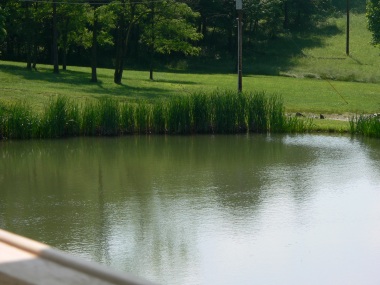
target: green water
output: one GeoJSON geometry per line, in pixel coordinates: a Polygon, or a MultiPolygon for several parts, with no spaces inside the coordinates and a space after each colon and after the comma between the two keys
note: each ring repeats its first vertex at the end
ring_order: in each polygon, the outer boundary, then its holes
{"type": "Polygon", "coordinates": [[[117,270],[127,272],[164,284],[351,284],[380,285],[380,141],[353,139],[349,137],[308,135],[292,136],[253,136],[211,136],[179,137],[151,136],[112,138],[85,138],[53,141],[0,141],[0,227],[51,245],[78,256],[105,264],[117,270]]]}

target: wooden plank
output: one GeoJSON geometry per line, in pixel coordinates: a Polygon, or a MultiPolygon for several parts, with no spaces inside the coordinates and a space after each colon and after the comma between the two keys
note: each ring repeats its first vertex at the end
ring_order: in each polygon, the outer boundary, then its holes
{"type": "Polygon", "coordinates": [[[43,244],[5,231],[0,229],[0,284],[9,285],[24,285],[28,284],[51,285],[81,284],[102,285],[116,284],[125,285],[155,285],[148,281],[125,274],[116,272],[98,264],[89,262],[69,255],[63,252],[43,244]]]}

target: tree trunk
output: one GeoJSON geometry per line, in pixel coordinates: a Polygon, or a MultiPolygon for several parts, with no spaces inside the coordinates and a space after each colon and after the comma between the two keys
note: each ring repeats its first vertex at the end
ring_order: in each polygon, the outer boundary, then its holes
{"type": "Polygon", "coordinates": [[[290,28],[289,27],[289,16],[288,7],[288,3],[289,2],[285,1],[284,6],[284,18],[283,27],[286,29],[290,28]]]}
{"type": "Polygon", "coordinates": [[[126,26],[125,19],[126,9],[125,4],[125,0],[122,0],[123,8],[121,15],[119,18],[118,32],[116,52],[115,67],[114,79],[114,83],[121,84],[122,77],[124,65],[124,59],[126,55],[127,51],[127,46],[131,30],[132,30],[135,4],[133,3],[131,7],[131,23],[130,21],[127,31],[125,27],[126,26]]]}
{"type": "Polygon", "coordinates": [[[118,29],[118,35],[116,45],[116,49],[115,68],[114,79],[114,83],[119,84],[121,84],[122,75],[123,67],[123,41],[124,43],[123,36],[123,30],[124,28],[121,24],[118,29]]]}
{"type": "Polygon", "coordinates": [[[28,40],[27,45],[27,69],[30,70],[32,69],[32,48],[30,40],[30,37],[28,37],[27,42],[28,40]]]}
{"type": "Polygon", "coordinates": [[[125,0],[122,0],[122,10],[120,16],[119,15],[117,34],[116,49],[115,68],[114,79],[114,83],[119,84],[121,84],[122,74],[123,70],[123,66],[124,44],[126,36],[125,29],[125,11],[126,9],[125,4],[125,0]]]}
{"type": "Polygon", "coordinates": [[[38,49],[38,45],[36,41],[34,41],[33,47],[32,62],[32,68],[35,70],[37,70],[36,65],[37,65],[38,49]]]}
{"type": "Polygon", "coordinates": [[[153,56],[154,58],[153,54],[153,50],[151,53],[150,71],[150,75],[149,78],[150,80],[154,80],[153,73],[153,59],[154,61],[153,56]]]}
{"type": "Polygon", "coordinates": [[[67,69],[67,56],[69,48],[68,39],[69,22],[70,20],[68,16],[65,20],[65,27],[64,31],[61,31],[63,40],[62,46],[62,70],[66,71],[67,69]]]}
{"type": "Polygon", "coordinates": [[[27,69],[30,70],[32,69],[32,29],[33,31],[32,24],[31,13],[29,7],[29,3],[26,3],[26,10],[25,12],[27,17],[25,22],[23,23],[27,26],[25,28],[26,34],[26,38],[25,36],[26,42],[27,62],[27,69]]]}
{"type": "Polygon", "coordinates": [[[154,80],[153,75],[154,55],[155,41],[155,18],[154,20],[155,14],[155,3],[153,2],[151,2],[151,37],[150,56],[150,74],[149,78],[150,80],[154,80]]]}
{"type": "Polygon", "coordinates": [[[95,8],[94,9],[94,20],[92,38],[92,48],[91,67],[92,71],[91,82],[97,82],[97,46],[98,26],[98,21],[97,14],[95,8]]]}
{"type": "Polygon", "coordinates": [[[66,47],[63,48],[62,59],[62,70],[66,71],[67,69],[67,51],[66,47]]]}
{"type": "Polygon", "coordinates": [[[56,5],[57,7],[56,0],[53,0],[53,57],[54,73],[58,74],[59,73],[58,56],[58,37],[57,20],[56,5]]]}

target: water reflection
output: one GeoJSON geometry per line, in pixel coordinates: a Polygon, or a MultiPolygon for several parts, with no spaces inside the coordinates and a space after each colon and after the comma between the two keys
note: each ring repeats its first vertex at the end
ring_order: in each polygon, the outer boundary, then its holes
{"type": "Polygon", "coordinates": [[[378,205],[380,201],[380,146],[376,140],[358,140],[347,137],[307,135],[303,136],[260,136],[132,137],[101,139],[75,139],[55,141],[0,142],[0,227],[47,243],[72,253],[166,284],[347,284],[352,281],[357,284],[378,284],[377,265],[380,261],[380,211],[378,205]]]}

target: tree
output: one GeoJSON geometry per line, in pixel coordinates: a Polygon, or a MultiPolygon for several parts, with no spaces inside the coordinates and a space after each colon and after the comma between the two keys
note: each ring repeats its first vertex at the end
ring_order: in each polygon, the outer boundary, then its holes
{"type": "Polygon", "coordinates": [[[144,22],[143,29],[141,37],[142,41],[148,45],[151,58],[150,59],[150,79],[153,80],[153,69],[154,53],[169,54],[172,52],[180,52],[186,55],[194,55],[199,54],[200,48],[193,45],[193,43],[201,39],[203,34],[197,32],[195,25],[195,21],[199,17],[199,13],[193,12],[191,8],[184,3],[179,3],[173,0],[161,1],[159,4],[151,1],[149,4],[149,20],[144,22]]]}
{"type": "Polygon", "coordinates": [[[57,17],[57,5],[56,0],[53,0],[52,6],[53,14],[52,12],[53,18],[53,64],[54,68],[53,72],[57,74],[59,73],[58,56],[58,36],[57,17]]]}
{"type": "Polygon", "coordinates": [[[68,3],[63,3],[58,7],[57,14],[58,20],[57,24],[58,36],[58,46],[62,53],[62,69],[66,71],[67,63],[67,55],[70,48],[73,44],[84,45],[86,29],[86,25],[88,21],[88,15],[89,5],[84,3],[79,5],[70,1],[65,1],[68,3]]]}
{"type": "Polygon", "coordinates": [[[91,8],[89,20],[90,26],[92,28],[91,41],[91,69],[92,71],[91,82],[97,82],[97,55],[98,45],[102,46],[107,45],[113,45],[113,41],[111,33],[110,34],[111,29],[115,27],[115,23],[116,17],[115,15],[116,7],[112,5],[106,5],[98,6],[92,5],[91,8]]]}
{"type": "Polygon", "coordinates": [[[380,0],[368,0],[367,3],[366,10],[366,14],[368,22],[368,28],[372,33],[372,44],[376,46],[380,45],[380,0]]]}
{"type": "Polygon", "coordinates": [[[138,20],[140,18],[137,12],[137,2],[130,0],[121,0],[116,23],[116,49],[115,62],[114,83],[121,84],[122,77],[124,68],[124,62],[127,51],[127,47],[131,31],[133,26],[138,20]]]}
{"type": "Polygon", "coordinates": [[[305,28],[310,27],[316,22],[321,19],[324,19],[331,11],[332,7],[331,0],[281,0],[284,1],[284,27],[288,29],[300,29],[305,30],[305,28]]]}
{"type": "Polygon", "coordinates": [[[4,41],[7,33],[6,34],[5,25],[5,17],[4,12],[1,6],[0,8],[0,44],[4,41]]]}
{"type": "Polygon", "coordinates": [[[249,24],[246,27],[250,33],[247,34],[253,33],[257,35],[259,33],[268,37],[272,37],[277,34],[281,30],[283,29],[283,23],[281,20],[283,17],[283,0],[269,0],[265,1],[257,0],[247,0],[244,2],[246,20],[245,21],[249,24]]]}
{"type": "Polygon", "coordinates": [[[42,40],[44,31],[44,23],[50,19],[48,19],[49,11],[47,5],[43,3],[34,2],[25,2],[24,4],[22,18],[23,16],[21,35],[25,42],[26,47],[27,69],[31,70],[32,68],[36,69],[39,45],[42,40]]]}

